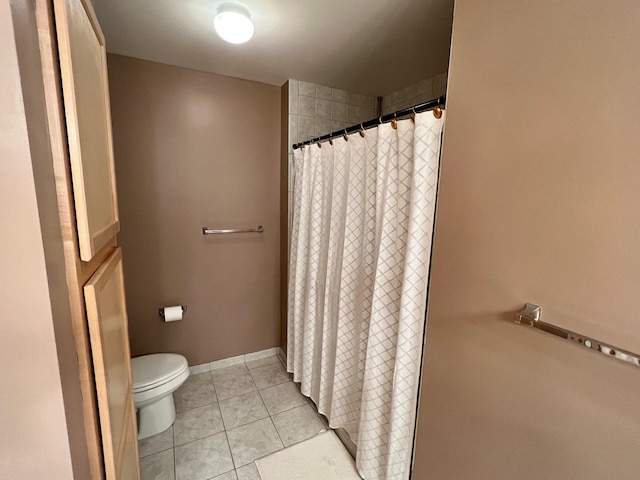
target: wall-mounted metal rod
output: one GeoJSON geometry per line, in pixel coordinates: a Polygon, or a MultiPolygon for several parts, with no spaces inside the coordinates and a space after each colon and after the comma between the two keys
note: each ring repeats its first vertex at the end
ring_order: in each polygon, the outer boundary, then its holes
{"type": "Polygon", "coordinates": [[[256,228],[252,229],[210,229],[207,227],[203,227],[202,231],[203,235],[227,234],[248,233],[263,233],[264,229],[262,225],[260,225],[256,228]]]}
{"type": "Polygon", "coordinates": [[[516,323],[533,327],[560,337],[607,356],[613,358],[629,363],[640,368],[640,355],[613,346],[606,343],[548,323],[541,321],[541,307],[531,304],[526,304],[523,310],[516,314],[516,323]]]}
{"type": "Polygon", "coordinates": [[[383,123],[387,123],[400,118],[413,114],[431,110],[438,108],[444,108],[446,103],[446,98],[444,95],[439,98],[415,105],[415,106],[407,108],[349,127],[345,129],[333,132],[326,135],[292,145],[294,150],[304,146],[321,142],[341,136],[375,127],[383,123]]]}

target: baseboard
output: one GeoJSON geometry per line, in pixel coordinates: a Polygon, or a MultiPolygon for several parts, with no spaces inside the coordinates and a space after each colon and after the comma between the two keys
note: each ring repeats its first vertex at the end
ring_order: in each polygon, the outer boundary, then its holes
{"type": "Polygon", "coordinates": [[[190,366],[190,373],[193,375],[208,372],[214,370],[261,359],[277,355],[280,356],[281,349],[278,347],[268,349],[227,358],[208,363],[192,366],[190,366]]]}

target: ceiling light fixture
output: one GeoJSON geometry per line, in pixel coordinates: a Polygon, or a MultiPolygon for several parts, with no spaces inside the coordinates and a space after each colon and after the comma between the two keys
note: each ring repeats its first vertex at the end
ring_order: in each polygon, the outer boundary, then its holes
{"type": "Polygon", "coordinates": [[[245,8],[236,4],[225,3],[219,6],[217,10],[217,14],[214,19],[214,26],[216,31],[221,38],[226,41],[233,44],[239,44],[247,42],[253,36],[254,30],[254,26],[251,20],[250,12],[245,8]]]}

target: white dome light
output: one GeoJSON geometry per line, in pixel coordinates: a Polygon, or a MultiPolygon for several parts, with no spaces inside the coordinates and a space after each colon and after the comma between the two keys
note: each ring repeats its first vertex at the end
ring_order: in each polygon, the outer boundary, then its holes
{"type": "Polygon", "coordinates": [[[238,44],[245,43],[253,36],[254,30],[254,26],[251,20],[250,12],[242,6],[235,4],[223,4],[218,8],[218,12],[214,19],[214,26],[216,31],[221,38],[229,43],[238,44]]]}

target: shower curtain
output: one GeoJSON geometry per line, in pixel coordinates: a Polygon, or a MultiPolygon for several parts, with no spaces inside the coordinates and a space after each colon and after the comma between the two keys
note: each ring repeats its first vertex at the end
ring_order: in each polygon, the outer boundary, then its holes
{"type": "Polygon", "coordinates": [[[397,122],[397,130],[390,123],[344,138],[334,139],[332,144],[313,145],[294,151],[295,179],[289,279],[287,365],[304,394],[312,398],[333,429],[343,427],[357,445],[356,465],[365,480],[407,480],[410,473],[425,322],[425,311],[439,163],[440,142],[443,118],[437,120],[430,111],[415,116],[415,123],[409,119],[397,122]]]}

